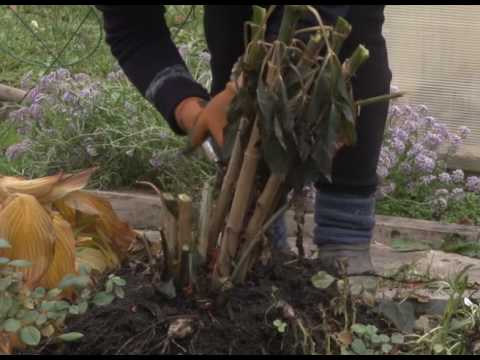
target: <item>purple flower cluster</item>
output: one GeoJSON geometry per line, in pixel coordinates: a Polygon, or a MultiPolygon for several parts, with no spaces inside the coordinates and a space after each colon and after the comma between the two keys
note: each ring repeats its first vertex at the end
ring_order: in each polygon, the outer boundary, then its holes
{"type": "MultiPolygon", "coordinates": [[[[444,211],[448,206],[449,200],[459,201],[463,199],[466,191],[480,193],[480,178],[471,176],[465,180],[465,176],[462,170],[447,171],[445,157],[454,154],[471,132],[467,126],[460,126],[456,132],[450,131],[446,124],[442,123],[430,115],[426,105],[414,106],[397,101],[392,101],[389,108],[388,117],[388,125],[378,163],[377,172],[382,181],[379,191],[380,194],[385,194],[396,185],[407,186],[412,193],[421,188],[423,192],[427,191],[432,205],[437,211],[444,211]]],[[[398,88],[392,87],[391,92],[398,92],[398,88]]]]}
{"type": "Polygon", "coordinates": [[[30,149],[32,145],[32,141],[28,139],[25,139],[19,143],[9,146],[6,150],[4,155],[8,161],[13,161],[18,159],[19,158],[30,149]]]}

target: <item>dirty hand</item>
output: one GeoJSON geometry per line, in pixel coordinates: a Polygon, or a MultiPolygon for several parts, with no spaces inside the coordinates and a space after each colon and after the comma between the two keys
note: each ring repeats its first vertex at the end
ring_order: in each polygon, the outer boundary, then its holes
{"type": "Polygon", "coordinates": [[[195,97],[186,98],[175,108],[175,118],[180,127],[186,131],[190,135],[192,146],[195,147],[202,144],[210,134],[219,146],[223,146],[223,131],[227,123],[227,114],[229,106],[237,91],[237,87],[235,81],[230,81],[226,86],[224,90],[215,96],[207,103],[203,99],[195,97]]]}

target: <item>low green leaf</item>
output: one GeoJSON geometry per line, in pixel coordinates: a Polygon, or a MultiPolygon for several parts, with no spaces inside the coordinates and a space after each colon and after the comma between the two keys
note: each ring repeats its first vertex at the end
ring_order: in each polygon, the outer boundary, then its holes
{"type": "Polygon", "coordinates": [[[47,299],[50,300],[54,300],[62,293],[62,289],[56,288],[49,290],[47,294],[47,299]]]}
{"type": "Polygon", "coordinates": [[[40,315],[38,311],[34,310],[33,310],[26,312],[26,313],[22,318],[22,319],[25,324],[29,324],[33,323],[38,319],[39,315],[40,315]]]}
{"type": "Polygon", "coordinates": [[[109,280],[106,282],[105,291],[109,293],[113,292],[114,286],[113,281],[111,280],[109,280]]]}
{"type": "Polygon", "coordinates": [[[69,311],[68,309],[69,313],[69,314],[76,315],[80,314],[79,313],[79,306],[77,305],[72,305],[71,307],[70,305],[69,311]]]}
{"type": "Polygon", "coordinates": [[[38,288],[37,288],[33,291],[32,296],[35,299],[40,299],[46,296],[46,292],[45,288],[40,287],[38,288]]]}
{"type": "Polygon", "coordinates": [[[436,344],[433,346],[433,350],[435,354],[438,354],[443,352],[445,348],[442,344],[436,344]]]}
{"type": "Polygon", "coordinates": [[[69,342],[77,341],[85,336],[81,333],[77,332],[69,332],[71,333],[66,333],[59,336],[58,335],[58,339],[62,341],[69,342]]]}
{"type": "Polygon", "coordinates": [[[351,330],[358,335],[360,335],[360,336],[365,334],[367,330],[365,325],[361,324],[355,324],[351,326],[351,330]]]}
{"type": "Polygon", "coordinates": [[[103,306],[108,305],[114,300],[114,295],[110,293],[104,292],[98,292],[94,297],[92,301],[95,305],[99,306],[103,306]]]}
{"type": "Polygon", "coordinates": [[[284,333],[287,325],[286,323],[279,319],[276,319],[273,323],[273,324],[276,328],[278,332],[283,333],[284,333]]]}
{"type": "Polygon", "coordinates": [[[24,260],[13,260],[8,263],[9,266],[20,268],[27,268],[32,266],[32,264],[30,261],[24,260]]]}
{"type": "Polygon", "coordinates": [[[14,301],[12,297],[6,296],[4,295],[0,297],[0,314],[5,314],[10,310],[13,305],[14,301]]]}
{"type": "Polygon", "coordinates": [[[61,312],[60,311],[68,310],[70,306],[70,304],[68,302],[64,301],[58,301],[56,302],[55,303],[55,311],[61,312]]]}
{"type": "Polygon", "coordinates": [[[9,242],[8,241],[4,239],[0,239],[0,248],[11,248],[11,246],[9,242]]]}
{"type": "Polygon", "coordinates": [[[87,301],[83,301],[78,304],[79,314],[85,314],[88,309],[88,303],[87,301]]]}
{"type": "Polygon", "coordinates": [[[1,279],[0,280],[0,292],[2,291],[6,291],[8,287],[12,284],[13,280],[11,276],[8,276],[1,279]]]}
{"type": "Polygon", "coordinates": [[[13,333],[15,333],[20,329],[22,325],[20,321],[16,319],[10,318],[11,319],[7,319],[3,324],[3,327],[5,331],[13,333]]]}
{"type": "Polygon", "coordinates": [[[32,346],[37,346],[40,342],[41,338],[41,334],[39,330],[36,328],[32,326],[28,326],[23,328],[20,330],[20,339],[24,344],[32,346]]]}
{"type": "Polygon", "coordinates": [[[394,333],[393,335],[392,333],[391,340],[392,344],[396,344],[400,345],[405,343],[404,342],[405,340],[403,335],[399,333],[394,333]]]}
{"type": "Polygon", "coordinates": [[[118,287],[116,287],[114,291],[115,294],[118,298],[123,299],[125,297],[125,293],[123,289],[124,288],[118,287]]]}
{"type": "Polygon", "coordinates": [[[313,275],[311,279],[313,286],[319,289],[325,289],[329,287],[336,280],[333,276],[323,271],[321,271],[314,275],[313,275]]]}
{"type": "Polygon", "coordinates": [[[122,287],[126,285],[126,281],[123,279],[119,277],[114,277],[113,280],[114,284],[118,286],[121,286],[122,287]]]}
{"type": "Polygon", "coordinates": [[[391,344],[385,343],[384,343],[381,348],[383,353],[386,354],[390,353],[391,352],[393,348],[391,344]]]}
{"type": "Polygon", "coordinates": [[[47,316],[44,314],[40,314],[36,320],[35,323],[38,326],[40,326],[46,323],[47,321],[47,316]]]}
{"type": "Polygon", "coordinates": [[[351,345],[351,349],[358,355],[366,355],[367,353],[367,349],[365,344],[361,339],[355,338],[351,345]]]}

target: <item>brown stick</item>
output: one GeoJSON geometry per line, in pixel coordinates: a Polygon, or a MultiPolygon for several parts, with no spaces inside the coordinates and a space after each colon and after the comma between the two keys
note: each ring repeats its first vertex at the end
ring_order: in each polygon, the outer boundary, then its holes
{"type": "Polygon", "coordinates": [[[199,219],[199,225],[198,248],[198,252],[201,258],[202,263],[205,263],[207,260],[207,256],[209,249],[209,236],[208,236],[210,225],[211,208],[212,198],[212,188],[208,182],[206,182],[202,190],[202,195],[200,208],[199,219]]]}
{"type": "Polygon", "coordinates": [[[254,184],[255,176],[259,158],[259,152],[257,146],[260,139],[259,134],[258,117],[254,123],[249,142],[246,149],[235,192],[231,209],[223,236],[220,250],[220,254],[215,276],[222,277],[229,276],[233,260],[239,247],[240,235],[248,205],[248,201],[254,184]]]}
{"type": "Polygon", "coordinates": [[[234,189],[242,164],[243,159],[244,141],[242,141],[241,137],[243,130],[246,126],[248,121],[246,118],[242,118],[237,133],[230,161],[222,184],[221,191],[214,210],[211,223],[210,223],[208,252],[212,251],[217,246],[218,238],[225,221],[230,204],[234,195],[234,189]]]}
{"type": "Polygon", "coordinates": [[[22,101],[26,94],[27,93],[23,90],[19,89],[5,85],[0,84],[0,100],[5,101],[19,102],[22,101]]]}
{"type": "MultiPolygon", "coordinates": [[[[245,234],[245,242],[239,254],[241,258],[250,246],[251,243],[255,241],[255,237],[273,210],[274,203],[278,197],[278,192],[284,181],[285,177],[283,175],[271,174],[262,192],[257,201],[254,212],[248,224],[245,234]]],[[[243,267],[238,270],[238,280],[240,283],[244,281],[246,277],[250,262],[245,262],[243,267]]]]}
{"type": "Polygon", "coordinates": [[[135,183],[142,185],[148,186],[154,190],[158,194],[162,204],[160,219],[160,223],[159,230],[164,232],[165,236],[165,240],[168,248],[168,252],[171,257],[170,261],[173,263],[177,262],[175,260],[179,255],[179,251],[177,251],[177,223],[176,214],[171,211],[176,211],[176,202],[174,206],[172,204],[172,198],[174,199],[172,195],[167,193],[162,193],[153,183],[144,181],[138,181],[135,183]]]}

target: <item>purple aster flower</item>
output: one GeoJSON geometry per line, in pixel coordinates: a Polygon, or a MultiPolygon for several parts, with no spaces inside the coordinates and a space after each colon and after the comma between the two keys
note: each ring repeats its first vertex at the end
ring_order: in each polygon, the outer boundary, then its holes
{"type": "Polygon", "coordinates": [[[424,185],[428,185],[435,180],[436,180],[437,177],[433,175],[429,175],[425,176],[422,176],[420,179],[420,183],[424,185]]]}
{"type": "Polygon", "coordinates": [[[463,170],[459,169],[456,169],[456,170],[452,172],[451,178],[454,183],[460,183],[464,181],[464,174],[463,170]]]}
{"type": "Polygon", "coordinates": [[[9,146],[5,152],[5,156],[9,162],[17,159],[30,149],[32,145],[32,141],[28,139],[26,139],[21,142],[10,146],[9,146]]]}
{"type": "Polygon", "coordinates": [[[445,184],[449,184],[451,181],[451,175],[446,172],[444,172],[438,175],[439,182],[440,181],[445,184]]]}
{"type": "Polygon", "coordinates": [[[419,154],[415,159],[415,163],[419,170],[420,170],[426,173],[430,173],[434,170],[435,166],[435,161],[431,158],[423,154],[419,154]]]}
{"type": "Polygon", "coordinates": [[[465,187],[467,191],[474,192],[479,192],[480,190],[480,178],[476,176],[471,176],[467,178],[466,181],[465,187]]]}

